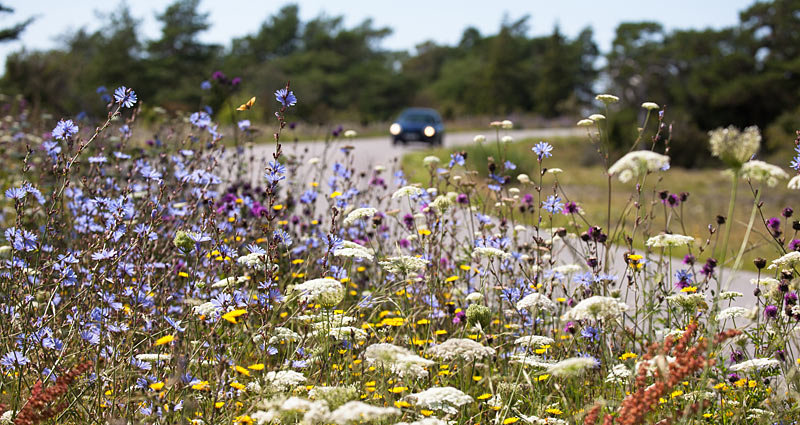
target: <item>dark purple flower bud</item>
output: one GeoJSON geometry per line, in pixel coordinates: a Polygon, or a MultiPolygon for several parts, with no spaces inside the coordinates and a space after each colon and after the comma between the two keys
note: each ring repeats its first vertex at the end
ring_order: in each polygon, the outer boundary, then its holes
{"type": "Polygon", "coordinates": [[[563,213],[566,214],[570,214],[577,213],[578,211],[578,207],[576,203],[571,201],[565,204],[563,208],[563,213]]]}
{"type": "Polygon", "coordinates": [[[239,85],[241,82],[241,77],[236,77],[231,80],[231,86],[235,87],[239,85]]]}
{"type": "Polygon", "coordinates": [[[567,302],[567,305],[570,307],[574,307],[577,303],[573,298],[569,298],[567,302]]]}
{"type": "Polygon", "coordinates": [[[776,237],[780,235],[782,233],[780,229],[781,222],[779,218],[775,217],[773,217],[768,219],[765,223],[768,229],[772,235],[776,237]]]}
{"type": "Polygon", "coordinates": [[[452,322],[456,324],[460,323],[464,321],[466,317],[466,313],[462,310],[455,314],[454,318],[453,316],[452,322]]]}
{"type": "Polygon", "coordinates": [[[414,219],[413,215],[410,214],[406,214],[403,218],[403,222],[407,229],[409,230],[413,230],[414,226],[414,219]]]}
{"type": "Polygon", "coordinates": [[[569,321],[566,325],[564,329],[564,331],[571,334],[575,334],[577,331],[578,327],[576,323],[572,321],[569,321]]]}
{"type": "Polygon", "coordinates": [[[687,192],[681,192],[679,196],[681,202],[686,202],[690,194],[687,192]]]}
{"type": "Polygon", "coordinates": [[[736,363],[741,362],[744,358],[745,356],[743,352],[739,350],[732,350],[731,354],[730,355],[730,359],[731,363],[736,363]]]}
{"type": "Polygon", "coordinates": [[[534,200],[533,196],[530,194],[525,194],[524,198],[523,199],[526,204],[532,204],[534,200]]]}
{"type": "Polygon", "coordinates": [[[399,246],[403,248],[408,248],[410,245],[410,241],[409,243],[408,239],[403,238],[398,241],[399,246]]]}
{"type": "Polygon", "coordinates": [[[462,204],[468,204],[469,202],[469,198],[466,194],[462,193],[460,193],[457,197],[457,203],[462,204]]]}
{"type": "Polygon", "coordinates": [[[790,218],[793,214],[793,209],[790,207],[785,207],[782,211],[782,216],[786,218],[790,218]]]}
{"type": "Polygon", "coordinates": [[[762,258],[763,257],[758,257],[753,260],[754,264],[759,270],[763,269],[766,265],[766,259],[762,258]]]}
{"type": "Polygon", "coordinates": [[[734,383],[740,380],[740,379],[739,375],[735,373],[732,373],[728,375],[728,380],[730,383],[734,383]]]}
{"type": "Polygon", "coordinates": [[[587,264],[590,268],[594,268],[597,267],[598,263],[598,259],[595,257],[589,257],[587,260],[587,264]]]}
{"type": "Polygon", "coordinates": [[[695,261],[695,256],[691,254],[687,254],[684,256],[683,263],[689,265],[693,265],[695,261]]]}
{"type": "Polygon", "coordinates": [[[790,251],[800,251],[800,239],[793,239],[789,244],[788,248],[789,248],[790,251]]]}
{"type": "Polygon", "coordinates": [[[774,305],[767,305],[764,310],[764,314],[765,318],[770,319],[777,317],[778,313],[778,307],[774,305]]]}
{"type": "Polygon", "coordinates": [[[680,200],[677,194],[670,194],[666,200],[667,204],[671,206],[671,207],[675,207],[679,205],[680,204],[680,200]]]}
{"type": "Polygon", "coordinates": [[[226,79],[225,75],[223,72],[219,71],[215,71],[212,75],[212,80],[218,81],[222,81],[226,79]]]}
{"type": "Polygon", "coordinates": [[[784,296],[784,300],[786,304],[790,305],[794,305],[796,304],[798,300],[798,296],[796,292],[792,291],[787,293],[784,296]]]}

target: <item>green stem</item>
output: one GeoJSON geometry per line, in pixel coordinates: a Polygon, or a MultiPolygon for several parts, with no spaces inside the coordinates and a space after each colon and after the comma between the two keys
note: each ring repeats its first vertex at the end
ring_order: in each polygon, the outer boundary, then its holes
{"type": "Polygon", "coordinates": [[[717,284],[717,294],[721,288],[721,286],[723,271],[727,254],[727,249],[729,241],[731,230],[733,223],[733,217],[736,198],[737,194],[740,171],[738,168],[733,171],[733,177],[730,199],[726,219],[726,225],[722,248],[720,253],[719,270],[717,284]]]}
{"type": "Polygon", "coordinates": [[[742,258],[745,251],[746,247],[754,222],[758,206],[760,200],[761,190],[757,190],[750,216],[747,228],[738,253],[731,271],[734,272],[740,267],[742,258]]]}

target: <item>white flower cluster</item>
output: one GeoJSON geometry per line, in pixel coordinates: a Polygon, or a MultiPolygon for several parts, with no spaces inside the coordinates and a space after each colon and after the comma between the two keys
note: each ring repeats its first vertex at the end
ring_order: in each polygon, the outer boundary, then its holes
{"type": "Polygon", "coordinates": [[[778,360],[771,358],[757,358],[745,361],[740,363],[730,366],[729,370],[734,372],[738,372],[740,371],[744,372],[748,371],[757,370],[767,369],[779,366],[780,362],[778,360]]]}
{"type": "Polygon", "coordinates": [[[550,337],[534,335],[530,335],[528,336],[524,336],[516,339],[514,343],[516,345],[524,346],[529,347],[541,347],[541,346],[554,344],[555,341],[550,337]]]}
{"type": "Polygon", "coordinates": [[[269,344],[282,344],[284,343],[300,341],[301,339],[300,335],[288,328],[284,327],[277,327],[273,330],[273,334],[269,340],[269,344]]]}
{"type": "Polygon", "coordinates": [[[778,268],[783,269],[787,269],[799,263],[800,263],[800,252],[796,251],[793,251],[786,254],[779,258],[772,261],[768,269],[773,269],[778,268]]]}
{"type": "Polygon", "coordinates": [[[323,400],[310,400],[298,397],[291,397],[284,399],[279,398],[262,403],[262,409],[249,416],[259,425],[278,423],[296,423],[304,425],[328,424],[347,425],[355,423],[368,423],[381,422],[392,416],[398,415],[402,412],[398,408],[374,406],[360,401],[350,401],[331,412],[328,403],[323,400]]]}
{"type": "Polygon", "coordinates": [[[294,388],[306,380],[305,376],[301,373],[291,370],[283,370],[281,371],[270,371],[265,376],[265,380],[269,383],[272,390],[281,392],[289,390],[294,388]]]}
{"type": "Polygon", "coordinates": [[[354,242],[348,241],[344,241],[341,247],[334,250],[333,254],[338,257],[342,257],[359,258],[364,259],[370,261],[374,261],[374,251],[371,249],[363,246],[354,242]]]}
{"type": "Polygon", "coordinates": [[[649,238],[646,242],[646,246],[651,247],[678,247],[691,245],[694,241],[694,237],[675,234],[662,234],[649,238]]]}
{"type": "Polygon", "coordinates": [[[486,357],[495,355],[495,351],[493,348],[484,346],[477,342],[470,339],[462,338],[450,338],[444,342],[430,348],[429,352],[432,356],[446,360],[461,359],[470,362],[486,357]]]}
{"type": "Polygon", "coordinates": [[[346,425],[354,423],[375,423],[380,422],[390,417],[402,414],[399,409],[392,407],[381,407],[372,405],[359,401],[350,401],[333,411],[327,418],[327,422],[331,422],[340,425],[346,425]]]}
{"type": "Polygon", "coordinates": [[[526,310],[533,312],[536,310],[542,310],[552,312],[556,310],[556,304],[547,297],[539,293],[533,293],[526,296],[517,303],[516,306],[518,310],[526,310]]]}
{"type": "Polygon", "coordinates": [[[221,309],[215,305],[211,302],[208,302],[201,304],[192,308],[192,312],[197,315],[201,315],[210,316],[219,313],[221,309]]]}
{"type": "Polygon", "coordinates": [[[613,383],[620,384],[625,382],[629,378],[634,374],[626,365],[622,364],[616,364],[612,369],[606,377],[605,382],[609,383],[613,383]]]}
{"type": "Polygon", "coordinates": [[[429,374],[425,368],[434,364],[434,362],[414,354],[408,349],[391,344],[385,343],[377,343],[369,346],[365,351],[365,358],[368,364],[375,366],[382,367],[391,371],[401,377],[411,376],[418,379],[426,377],[429,374]]]}
{"type": "Polygon", "coordinates": [[[583,300],[566,313],[564,317],[565,320],[612,320],[620,318],[624,312],[628,309],[628,306],[623,302],[615,298],[600,296],[593,296],[583,300]]]}
{"type": "Polygon", "coordinates": [[[668,169],[670,159],[668,156],[659,154],[651,151],[642,150],[631,152],[625,155],[612,165],[608,170],[608,174],[618,176],[619,180],[624,183],[628,182],[632,179],[651,172],[668,169]]]}
{"type": "Polygon", "coordinates": [[[253,268],[262,271],[266,269],[266,255],[258,253],[251,253],[244,255],[237,258],[237,262],[238,264],[253,268]]]}
{"type": "Polygon", "coordinates": [[[303,283],[294,286],[293,291],[298,292],[300,300],[306,303],[318,303],[327,308],[333,307],[341,302],[345,294],[345,288],[340,282],[334,279],[326,278],[320,278],[307,281],[303,283]]]}
{"type": "Polygon", "coordinates": [[[443,420],[433,417],[429,417],[427,418],[423,418],[417,421],[411,422],[410,423],[406,422],[400,422],[395,425],[449,425],[449,423],[443,420]]]}
{"type": "Polygon", "coordinates": [[[800,189],[800,174],[791,178],[787,185],[788,190],[789,189],[796,190],[800,189]]]}
{"type": "Polygon", "coordinates": [[[453,387],[431,387],[424,391],[412,394],[405,397],[416,402],[416,406],[425,409],[442,411],[448,414],[454,414],[458,413],[458,408],[463,405],[473,401],[472,397],[453,387]]]}
{"type": "Polygon", "coordinates": [[[444,195],[439,195],[428,205],[440,214],[445,213],[449,207],[453,205],[453,200],[450,196],[444,195]]]}
{"type": "Polygon", "coordinates": [[[729,307],[719,312],[715,318],[719,321],[724,321],[728,319],[734,319],[740,317],[747,317],[751,311],[743,307],[733,306],[734,307],[729,307]]]}
{"type": "Polygon", "coordinates": [[[787,179],[790,176],[782,168],[759,160],[751,160],[744,163],[741,168],[741,177],[754,182],[766,182],[769,187],[775,187],[779,180],[787,179]]]}
{"type": "Polygon", "coordinates": [[[502,250],[496,248],[490,247],[475,247],[472,253],[473,258],[481,257],[492,258],[500,258],[504,259],[510,257],[510,255],[502,250]]]}
{"type": "Polygon", "coordinates": [[[548,369],[548,373],[557,376],[575,376],[581,374],[585,369],[596,367],[596,362],[593,358],[587,357],[574,357],[572,358],[568,358],[551,365],[548,369]]]}
{"type": "Polygon", "coordinates": [[[753,156],[760,147],[761,137],[758,127],[755,126],[747,127],[743,132],[733,126],[715,129],[709,132],[709,141],[712,155],[718,157],[729,166],[735,168],[739,168],[753,156]]]}
{"type": "Polygon", "coordinates": [[[351,225],[360,219],[368,218],[372,217],[377,213],[377,209],[373,208],[357,208],[349,213],[343,222],[343,226],[347,226],[351,225]]]}
{"type": "Polygon", "coordinates": [[[678,294],[666,297],[668,304],[681,307],[687,310],[687,311],[699,308],[703,308],[708,307],[704,295],[700,293],[694,293],[690,294],[678,294]]]}
{"type": "Polygon", "coordinates": [[[350,326],[343,326],[341,327],[334,327],[326,330],[322,329],[315,332],[316,335],[325,334],[338,340],[350,340],[354,342],[360,342],[366,340],[368,334],[362,329],[350,326]]]}
{"type": "Polygon", "coordinates": [[[427,156],[423,159],[423,163],[426,167],[438,165],[440,163],[440,159],[436,156],[427,156]]]}
{"type": "Polygon", "coordinates": [[[249,280],[249,277],[243,276],[238,277],[229,277],[218,281],[211,286],[213,288],[224,288],[230,286],[238,285],[245,282],[249,280]]]}
{"type": "Polygon", "coordinates": [[[515,363],[522,364],[528,367],[539,369],[548,369],[555,363],[543,360],[540,356],[534,356],[526,354],[515,354],[510,357],[511,363],[515,363]]]}
{"type": "Polygon", "coordinates": [[[399,189],[392,194],[392,199],[395,199],[403,197],[420,195],[424,192],[421,188],[414,186],[404,186],[399,189]]]}
{"type": "Polygon", "coordinates": [[[405,256],[392,257],[378,263],[388,272],[394,274],[406,274],[418,271],[426,267],[428,263],[428,261],[422,258],[409,256],[405,256]]]}

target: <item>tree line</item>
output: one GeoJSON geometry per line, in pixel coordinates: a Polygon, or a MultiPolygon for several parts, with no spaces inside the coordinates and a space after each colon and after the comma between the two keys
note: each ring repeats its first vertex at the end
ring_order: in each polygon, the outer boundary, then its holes
{"type": "MultiPolygon", "coordinates": [[[[348,28],[341,17],[320,16],[303,22],[297,5],[286,5],[267,17],[256,32],[233,40],[225,46],[201,42],[200,35],[211,27],[210,15],[201,12],[199,0],[176,0],[156,15],[162,30],[158,39],[142,39],[138,30],[140,22],[124,4],[100,18],[104,25],[96,31],[81,29],[65,35],[60,47],[44,51],[21,50],[8,56],[0,87],[4,93],[20,93],[37,109],[64,115],[84,111],[91,116],[105,113],[102,86],[112,88],[123,84],[134,87],[147,104],[171,111],[194,111],[208,106],[214,113],[229,113],[235,100],[253,95],[266,99],[287,80],[302,99],[296,110],[298,119],[318,124],[339,120],[367,122],[388,120],[408,105],[435,107],[447,118],[469,115],[491,115],[500,117],[513,113],[532,113],[547,117],[578,117],[590,110],[596,90],[618,94],[622,100],[611,124],[614,138],[624,145],[631,135],[625,133],[641,116],[640,103],[652,100],[667,108],[667,122],[674,123],[673,145],[695,146],[709,129],[730,124],[744,126],[756,124],[766,132],[767,148],[775,152],[792,141],[800,112],[797,100],[800,90],[800,0],[759,1],[741,12],[738,24],[720,29],[668,31],[656,22],[620,23],[611,50],[601,55],[590,27],[571,38],[555,27],[549,35],[530,37],[527,17],[504,20],[495,34],[483,34],[475,28],[465,28],[457,45],[423,42],[412,52],[382,49],[380,42],[392,32],[390,28],[376,27],[370,19],[348,28]]],[[[706,155],[687,155],[676,160],[686,165],[700,165],[694,158],[706,155]]],[[[268,121],[270,112],[265,108],[256,110],[268,121]]]]}

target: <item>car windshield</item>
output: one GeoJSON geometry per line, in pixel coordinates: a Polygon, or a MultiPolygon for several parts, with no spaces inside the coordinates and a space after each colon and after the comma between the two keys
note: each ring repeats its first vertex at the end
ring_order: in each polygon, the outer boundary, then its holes
{"type": "Polygon", "coordinates": [[[436,121],[432,115],[423,113],[414,112],[412,113],[408,113],[401,115],[400,120],[411,123],[417,123],[434,124],[436,121]]]}

